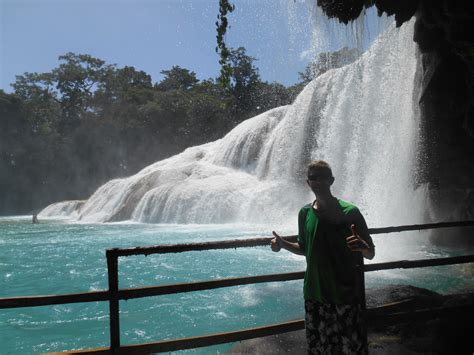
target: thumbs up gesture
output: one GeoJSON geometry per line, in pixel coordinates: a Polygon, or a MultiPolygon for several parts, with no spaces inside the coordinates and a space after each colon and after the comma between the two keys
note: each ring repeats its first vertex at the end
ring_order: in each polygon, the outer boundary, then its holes
{"type": "Polygon", "coordinates": [[[347,245],[352,252],[362,252],[366,251],[370,249],[368,245],[358,234],[356,230],[356,227],[353,223],[351,226],[352,235],[346,238],[346,241],[347,245]]]}
{"type": "Polygon", "coordinates": [[[275,238],[274,237],[271,241],[271,247],[272,251],[277,252],[278,252],[281,250],[283,242],[280,236],[274,231],[272,233],[275,238]]]}

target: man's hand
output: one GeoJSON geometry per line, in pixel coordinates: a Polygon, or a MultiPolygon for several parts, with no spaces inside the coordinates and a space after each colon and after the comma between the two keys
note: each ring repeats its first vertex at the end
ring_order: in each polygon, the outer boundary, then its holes
{"type": "Polygon", "coordinates": [[[274,237],[271,241],[271,247],[272,251],[277,252],[279,252],[282,248],[292,253],[299,255],[304,255],[304,250],[301,249],[298,243],[293,243],[288,241],[284,239],[274,231],[272,231],[273,234],[275,238],[274,237]]]}
{"type": "Polygon", "coordinates": [[[271,247],[272,251],[277,252],[278,252],[281,250],[283,242],[282,238],[274,231],[272,231],[273,236],[276,237],[271,240],[271,247]]]}
{"type": "Polygon", "coordinates": [[[346,238],[347,245],[352,252],[367,252],[370,248],[368,244],[357,234],[356,228],[354,224],[351,225],[352,235],[346,238]]]}

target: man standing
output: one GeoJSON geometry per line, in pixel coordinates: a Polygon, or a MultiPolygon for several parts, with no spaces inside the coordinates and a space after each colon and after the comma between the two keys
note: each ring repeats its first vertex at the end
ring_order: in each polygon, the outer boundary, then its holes
{"type": "Polygon", "coordinates": [[[298,243],[292,243],[282,239],[275,231],[271,246],[272,250],[276,252],[283,248],[293,253],[306,256],[307,265],[304,282],[305,316],[306,334],[309,354],[367,354],[367,348],[364,340],[366,331],[362,320],[361,303],[357,281],[357,265],[362,263],[362,256],[371,260],[375,254],[375,248],[364,219],[356,206],[334,197],[330,189],[334,181],[331,168],[327,162],[319,160],[310,163],[307,172],[307,182],[316,197],[313,203],[306,205],[300,210],[298,218],[298,243]]]}

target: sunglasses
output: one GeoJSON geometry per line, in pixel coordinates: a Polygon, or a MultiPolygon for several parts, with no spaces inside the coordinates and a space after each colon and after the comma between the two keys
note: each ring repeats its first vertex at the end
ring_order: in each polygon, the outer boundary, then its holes
{"type": "Polygon", "coordinates": [[[308,175],[307,178],[310,181],[315,181],[328,180],[332,178],[332,177],[328,175],[324,175],[310,174],[312,175],[308,175]]]}

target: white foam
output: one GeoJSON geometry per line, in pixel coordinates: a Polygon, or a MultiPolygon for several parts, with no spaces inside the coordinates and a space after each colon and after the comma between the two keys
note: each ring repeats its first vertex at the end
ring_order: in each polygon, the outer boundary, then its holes
{"type": "Polygon", "coordinates": [[[127,220],[150,223],[294,223],[298,208],[311,199],[304,177],[304,167],[310,158],[327,159],[332,165],[336,179],[334,194],[359,205],[372,225],[420,222],[420,211],[424,202],[424,191],[415,192],[413,181],[415,152],[419,134],[417,117],[413,102],[415,73],[417,64],[412,21],[398,29],[393,26],[377,39],[369,51],[351,65],[329,71],[308,84],[292,105],[277,108],[245,121],[218,141],[190,148],[177,155],[150,165],[131,177],[113,180],[100,187],[81,207],[70,202],[51,205],[41,212],[41,216],[66,215],[86,222],[110,222],[127,220]]]}

